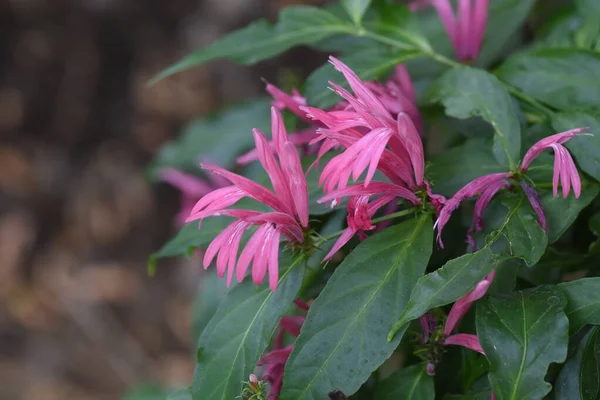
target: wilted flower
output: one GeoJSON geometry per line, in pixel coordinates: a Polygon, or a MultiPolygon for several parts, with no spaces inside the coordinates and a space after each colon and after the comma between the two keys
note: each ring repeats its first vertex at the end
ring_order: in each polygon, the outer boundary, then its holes
{"type": "Polygon", "coordinates": [[[271,149],[263,133],[255,129],[253,132],[259,159],[267,173],[274,188],[274,192],[251,180],[216,166],[203,164],[203,168],[228,180],[232,185],[214,191],[204,196],[194,207],[186,222],[201,220],[209,216],[227,215],[238,219],[220,233],[212,242],[206,251],[203,264],[206,269],[217,255],[217,271],[221,278],[228,270],[227,285],[230,284],[235,268],[238,281],[243,279],[249,265],[253,262],[252,275],[254,283],[261,284],[268,270],[270,288],[275,291],[278,281],[278,267],[279,243],[281,235],[293,242],[302,243],[304,239],[303,229],[308,228],[308,197],[306,181],[295,146],[289,141],[280,113],[272,107],[272,132],[275,151],[271,149]],[[243,197],[249,197],[270,207],[274,212],[261,212],[250,210],[228,209],[243,197]],[[254,224],[258,228],[243,249],[238,261],[237,254],[244,231],[254,224]]]}

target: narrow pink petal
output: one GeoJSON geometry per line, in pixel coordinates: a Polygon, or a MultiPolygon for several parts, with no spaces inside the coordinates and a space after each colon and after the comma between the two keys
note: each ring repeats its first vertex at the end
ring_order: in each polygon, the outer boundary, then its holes
{"type": "MultiPolygon", "coordinates": [[[[543,230],[546,231],[547,229],[547,224],[546,219],[540,199],[538,194],[534,188],[527,184],[523,181],[520,181],[519,184],[529,201],[538,219],[538,221],[543,230]]],[[[579,178],[579,176],[576,177],[579,178]]]]}
{"type": "Polygon", "coordinates": [[[273,236],[274,231],[275,233],[275,228],[269,224],[264,224],[265,230],[262,241],[259,245],[255,256],[251,274],[254,283],[258,285],[262,283],[266,274],[268,265],[271,248],[271,243],[273,236]]]}
{"type": "Polygon", "coordinates": [[[227,277],[226,286],[230,287],[235,268],[239,246],[244,232],[247,228],[250,225],[244,222],[240,222],[232,234],[230,239],[229,256],[229,260],[227,268],[227,277]]]}
{"type": "Polygon", "coordinates": [[[283,146],[282,153],[280,154],[281,160],[286,176],[291,196],[292,204],[289,204],[290,208],[295,209],[297,215],[303,227],[308,227],[308,217],[309,213],[308,206],[308,192],[306,179],[303,172],[299,156],[294,146],[291,142],[286,142],[283,146]]]}
{"type": "Polygon", "coordinates": [[[471,46],[472,20],[471,14],[472,8],[471,0],[458,0],[458,14],[457,18],[458,40],[457,56],[459,60],[464,60],[469,58],[469,53],[471,46]]]}
{"type": "Polygon", "coordinates": [[[291,96],[268,82],[266,86],[266,91],[273,96],[275,100],[274,104],[277,108],[281,109],[286,108],[293,112],[297,116],[303,119],[308,122],[311,122],[307,117],[305,112],[302,111],[300,107],[306,104],[306,100],[302,97],[298,96],[291,96]]]}
{"type": "Polygon", "coordinates": [[[338,239],[332,248],[328,253],[323,260],[323,262],[327,261],[333,257],[354,235],[356,232],[349,228],[347,228],[338,239]]]}
{"type": "Polygon", "coordinates": [[[453,331],[457,324],[468,311],[473,303],[484,296],[487,292],[494,279],[496,272],[492,271],[488,276],[481,281],[470,291],[465,295],[456,301],[450,311],[444,328],[444,334],[448,335],[453,331]]]}
{"type": "Polygon", "coordinates": [[[258,251],[262,241],[264,241],[265,235],[268,228],[267,224],[260,226],[257,230],[252,236],[242,251],[237,264],[236,273],[236,277],[239,283],[242,281],[250,264],[255,257],[258,251]]]}
{"type": "Polygon", "coordinates": [[[280,349],[274,350],[264,354],[259,360],[258,365],[261,366],[267,364],[280,363],[284,363],[288,358],[294,346],[290,345],[280,349]]]}
{"type": "Polygon", "coordinates": [[[281,113],[274,107],[271,107],[271,125],[272,139],[274,143],[275,150],[278,155],[281,153],[283,144],[287,141],[287,133],[281,113]]]}
{"type": "Polygon", "coordinates": [[[288,212],[289,210],[286,204],[279,199],[270,191],[264,187],[249,179],[234,173],[228,171],[220,167],[214,165],[202,164],[202,167],[229,180],[232,183],[240,189],[248,196],[272,208],[277,211],[284,212],[288,212]]]}
{"type": "Polygon", "coordinates": [[[268,262],[269,284],[271,290],[274,291],[276,290],[278,284],[279,274],[279,250],[280,232],[279,230],[275,230],[272,237],[270,245],[270,249],[268,249],[268,262]]]}
{"type": "Polygon", "coordinates": [[[419,204],[420,200],[413,192],[401,186],[392,183],[382,182],[373,182],[367,187],[361,184],[354,185],[329,193],[317,201],[319,203],[323,203],[331,200],[337,198],[360,195],[367,196],[373,195],[388,194],[407,199],[414,204],[419,204]]]}
{"type": "Polygon", "coordinates": [[[454,48],[457,49],[458,37],[455,18],[452,6],[449,0],[432,0],[433,7],[435,7],[439,17],[443,24],[454,48]]]}
{"type": "Polygon", "coordinates": [[[491,183],[483,190],[477,199],[474,209],[473,216],[473,222],[475,226],[477,231],[481,231],[483,228],[483,214],[492,199],[498,191],[504,188],[510,188],[510,183],[504,180],[500,180],[491,183]]]}
{"type": "Polygon", "coordinates": [[[562,171],[561,170],[562,167],[561,156],[560,152],[556,151],[555,150],[554,159],[553,180],[553,195],[556,197],[558,194],[558,189],[559,179],[562,171]]]}
{"type": "Polygon", "coordinates": [[[284,173],[278,164],[264,135],[258,129],[253,129],[254,138],[259,160],[261,164],[267,173],[277,196],[284,202],[288,204],[291,202],[292,197],[289,190],[284,173]]]}
{"type": "Polygon", "coordinates": [[[579,128],[576,128],[563,132],[552,135],[542,139],[536,143],[529,149],[525,155],[521,164],[521,171],[526,171],[533,160],[540,154],[545,150],[550,148],[554,144],[563,144],[572,138],[579,135],[582,132],[589,129],[589,127],[583,127],[579,128]]]}
{"type": "Polygon", "coordinates": [[[410,103],[416,104],[416,94],[411,78],[405,65],[404,64],[400,64],[396,66],[394,75],[396,80],[399,82],[402,89],[403,94],[412,102],[410,103]]]}
{"type": "Polygon", "coordinates": [[[350,86],[357,97],[366,107],[383,116],[389,115],[388,111],[372,92],[366,87],[360,79],[349,67],[339,60],[330,55],[329,59],[336,69],[342,73],[350,85],[350,86]]]}
{"type": "Polygon", "coordinates": [[[489,0],[474,0],[475,2],[474,10],[472,13],[472,22],[471,45],[469,57],[474,60],[477,58],[481,50],[481,46],[485,33],[488,14],[489,0]]]}
{"type": "Polygon", "coordinates": [[[478,352],[482,354],[485,354],[478,339],[476,335],[460,333],[450,336],[444,340],[444,345],[456,345],[465,347],[478,352]]]}
{"type": "Polygon", "coordinates": [[[245,192],[236,186],[227,186],[213,191],[207,194],[200,199],[192,209],[190,214],[192,215],[204,210],[215,210],[224,209],[233,205],[242,198],[246,196],[245,192]]]}
{"type": "Polygon", "coordinates": [[[569,152],[565,150],[565,161],[567,170],[570,177],[570,181],[576,198],[579,198],[581,191],[581,182],[579,174],[572,158],[569,152]]]}
{"type": "Polygon", "coordinates": [[[424,154],[422,141],[418,132],[411,119],[404,113],[399,113],[397,119],[397,127],[399,136],[403,139],[404,144],[410,157],[415,179],[417,186],[421,186],[423,184],[424,174],[424,154]]]}
{"type": "MultiPolygon", "coordinates": [[[[208,247],[204,255],[203,263],[204,269],[208,268],[217,253],[221,248],[225,242],[229,237],[234,228],[236,223],[234,222],[228,226],[220,233],[215,237],[208,247]]],[[[220,275],[221,278],[224,275],[220,275]]]]}

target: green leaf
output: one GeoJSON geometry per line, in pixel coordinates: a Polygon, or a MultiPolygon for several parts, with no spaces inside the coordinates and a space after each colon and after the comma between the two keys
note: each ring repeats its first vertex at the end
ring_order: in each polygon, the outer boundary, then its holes
{"type": "Polygon", "coordinates": [[[272,292],[266,284],[258,286],[248,279],[233,288],[221,305],[199,339],[196,365],[192,390],[194,400],[228,400],[240,395],[243,381],[247,380],[270,341],[272,335],[284,313],[289,310],[301,284],[304,270],[298,259],[282,273],[277,290],[272,292]]]}
{"type": "Polygon", "coordinates": [[[164,145],[150,166],[149,173],[152,179],[157,179],[156,174],[160,168],[169,167],[195,172],[200,172],[199,159],[217,164],[225,168],[230,168],[234,166],[236,157],[243,151],[253,147],[253,140],[252,129],[256,128],[266,132],[270,132],[270,100],[262,98],[230,107],[212,117],[198,119],[191,122],[184,128],[180,137],[164,145]]]}
{"type": "MultiPolygon", "coordinates": [[[[341,57],[341,61],[348,65],[360,78],[367,81],[377,79],[397,65],[422,54],[420,51],[411,49],[409,50],[394,50],[377,44],[358,50],[347,56],[341,57]]],[[[326,109],[334,105],[342,99],[329,88],[329,81],[335,82],[344,88],[349,89],[349,85],[344,78],[342,74],[333,67],[329,62],[314,71],[308,78],[306,84],[306,95],[308,104],[315,107],[326,109]]]]}
{"type": "Polygon", "coordinates": [[[569,319],[571,332],[575,332],[587,325],[600,325],[600,278],[584,278],[573,281],[559,284],[558,286],[565,294],[568,300],[568,304],[566,308],[566,314],[569,319]]]}
{"type": "Polygon", "coordinates": [[[599,327],[593,327],[581,340],[577,348],[575,355],[565,363],[559,375],[555,384],[555,400],[598,400],[599,380],[598,361],[596,355],[597,342],[599,327]]]}
{"type": "Polygon", "coordinates": [[[524,210],[527,203],[524,197],[520,197],[517,201],[512,200],[506,200],[509,210],[500,228],[489,235],[483,248],[473,253],[469,253],[449,261],[439,269],[422,277],[418,282],[410,296],[409,301],[399,320],[395,323],[387,339],[393,338],[396,332],[411,321],[423,315],[427,310],[454,302],[464,295],[502,262],[506,259],[506,255],[501,253],[497,254],[492,250],[492,246],[503,234],[507,236],[511,245],[511,255],[532,261],[537,261],[543,252],[540,246],[545,245],[539,231],[544,235],[540,227],[538,232],[533,226],[532,222],[525,218],[528,212],[524,210]],[[535,243],[535,249],[528,248],[518,243],[510,242],[511,238],[515,240],[521,239],[531,234],[530,243],[535,243]]]}
{"type": "Polygon", "coordinates": [[[353,21],[357,24],[359,24],[364,14],[368,8],[372,0],[341,0],[341,3],[353,21]]]}
{"type": "Polygon", "coordinates": [[[350,33],[355,29],[352,25],[321,8],[309,6],[291,6],[283,9],[279,15],[278,22],[274,25],[264,20],[257,21],[218,40],[206,48],[198,50],[182,59],[153,78],[152,83],[179,72],[205,63],[215,59],[224,58],[243,64],[249,65],[274,56],[296,46],[312,44],[336,34],[350,33]]]}
{"type": "Polygon", "coordinates": [[[526,21],[527,17],[532,9],[535,2],[534,0],[495,0],[490,2],[488,16],[488,21],[486,28],[482,49],[478,59],[477,64],[487,66],[494,62],[504,53],[508,50],[508,45],[514,36],[519,34],[520,29],[526,21]]]}
{"type": "MultiPolygon", "coordinates": [[[[216,271],[212,270],[203,274],[198,290],[192,313],[192,328],[194,341],[198,339],[202,332],[216,312],[219,306],[232,288],[226,288],[226,279],[220,279],[216,271]]],[[[236,285],[236,280],[232,280],[232,285],[236,285]]]]}
{"type": "Polygon", "coordinates": [[[563,294],[558,290],[546,287],[539,287],[534,289],[515,293],[510,295],[485,297],[477,302],[476,322],[478,338],[490,364],[489,378],[493,392],[497,400],[511,400],[524,399],[531,400],[542,399],[551,389],[551,385],[544,378],[550,364],[563,362],[567,356],[568,338],[568,320],[564,312],[567,302],[563,294]]]}
{"type": "Polygon", "coordinates": [[[386,334],[391,324],[400,314],[417,279],[423,274],[432,250],[432,225],[430,216],[422,215],[384,230],[370,237],[356,247],[337,268],[321,293],[311,306],[306,320],[285,368],[285,377],[281,398],[288,400],[326,400],[328,392],[340,390],[348,395],[354,393],[361,385],[391,354],[397,346],[402,335],[391,343],[386,341],[386,334]]]}
{"type": "Polygon", "coordinates": [[[439,193],[449,197],[453,195],[466,184],[474,179],[484,175],[501,172],[505,172],[506,168],[499,164],[494,158],[489,141],[481,139],[469,139],[465,143],[447,150],[446,150],[427,164],[427,174],[429,178],[433,183],[435,193],[439,193]]]}
{"type": "Polygon", "coordinates": [[[502,201],[510,210],[516,210],[506,226],[505,235],[511,249],[511,254],[522,258],[529,267],[534,266],[544,254],[548,243],[548,240],[544,231],[541,227],[533,210],[527,201],[526,202],[522,196],[519,200],[513,197],[502,201]]]}
{"type": "Polygon", "coordinates": [[[423,315],[429,309],[451,303],[455,301],[469,291],[498,265],[501,259],[495,256],[490,247],[487,246],[475,252],[467,254],[449,261],[443,266],[437,270],[422,277],[418,282],[411,294],[410,299],[400,318],[396,323],[388,336],[388,340],[393,339],[400,328],[406,327],[409,322],[423,315]]]}
{"type": "Polygon", "coordinates": [[[379,383],[378,384],[373,398],[379,400],[433,400],[435,397],[434,378],[427,374],[423,364],[417,364],[399,370],[389,377],[379,383]]]}
{"type": "Polygon", "coordinates": [[[575,3],[580,14],[592,18],[600,18],[600,3],[596,0],[575,0],[575,3]]]}
{"type": "Polygon", "coordinates": [[[565,143],[565,145],[576,160],[581,169],[600,182],[600,113],[596,112],[573,111],[560,113],[554,115],[552,120],[553,126],[559,132],[568,130],[577,127],[589,127],[590,129],[584,132],[594,136],[577,136],[565,143]]]}
{"type": "Polygon", "coordinates": [[[566,199],[561,196],[553,196],[552,192],[547,192],[541,196],[541,201],[544,212],[546,216],[548,228],[547,233],[549,243],[552,243],[560,238],[575,220],[581,211],[597,196],[599,191],[598,186],[594,185],[589,185],[582,188],[581,196],[577,200],[572,193],[566,199]]]}
{"type": "Polygon", "coordinates": [[[231,222],[231,219],[226,217],[216,217],[214,218],[208,218],[202,222],[201,229],[199,229],[197,221],[185,224],[175,236],[161,247],[161,249],[151,255],[148,261],[148,269],[154,272],[158,259],[169,257],[184,256],[189,257],[196,248],[207,245],[231,222]]]}
{"type": "Polygon", "coordinates": [[[517,54],[511,57],[498,69],[497,74],[503,81],[507,82],[533,97],[560,110],[565,110],[583,107],[600,108],[600,54],[589,51],[570,49],[549,49],[543,48],[517,54]]]}
{"type": "Polygon", "coordinates": [[[466,67],[457,67],[445,73],[431,85],[426,94],[426,100],[430,103],[442,102],[445,107],[447,115],[461,119],[465,119],[478,116],[491,124],[495,131],[493,152],[498,162],[505,166],[512,166],[520,156],[520,144],[521,138],[519,122],[511,99],[503,84],[494,76],[482,70],[466,67]]]}

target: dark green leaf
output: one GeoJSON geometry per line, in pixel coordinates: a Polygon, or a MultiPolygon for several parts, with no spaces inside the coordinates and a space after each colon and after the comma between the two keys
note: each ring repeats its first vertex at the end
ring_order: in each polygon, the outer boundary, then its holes
{"type": "Polygon", "coordinates": [[[489,142],[481,139],[469,139],[463,144],[445,151],[440,155],[432,160],[427,166],[427,175],[433,183],[435,192],[449,197],[453,195],[466,184],[476,178],[488,174],[501,172],[505,172],[506,168],[496,162],[493,156],[489,142]]]}
{"type": "Polygon", "coordinates": [[[587,325],[600,325],[600,278],[585,278],[557,285],[566,295],[568,302],[566,309],[566,314],[569,319],[571,332],[575,332],[587,325]]]}
{"type": "Polygon", "coordinates": [[[264,20],[257,21],[246,27],[231,33],[215,42],[207,48],[201,49],[187,56],[162,72],[154,78],[153,82],[182,71],[218,58],[226,58],[239,63],[249,65],[274,56],[294,46],[312,44],[336,34],[353,32],[354,26],[321,8],[309,6],[293,6],[284,8],[279,15],[278,22],[274,25],[264,20]]]}
{"type": "Polygon", "coordinates": [[[555,400],[598,400],[599,379],[598,362],[596,356],[596,350],[599,327],[593,327],[581,340],[573,357],[566,362],[561,371],[555,384],[555,400]]]}
{"type": "Polygon", "coordinates": [[[420,279],[411,294],[410,299],[402,315],[393,328],[388,337],[393,338],[396,331],[411,321],[421,316],[429,309],[451,303],[463,296],[495,268],[499,264],[506,259],[506,255],[501,253],[495,254],[492,248],[494,244],[503,234],[507,236],[511,245],[511,255],[531,261],[537,261],[545,248],[543,231],[534,227],[532,222],[537,223],[534,218],[533,222],[524,216],[529,215],[525,208],[527,204],[523,196],[516,201],[506,200],[509,210],[501,226],[487,237],[485,246],[476,252],[467,254],[449,261],[443,266],[435,271],[424,276],[420,279]],[[525,236],[533,244],[535,244],[535,249],[528,248],[515,240],[524,240],[525,236]]]}
{"type": "MultiPolygon", "coordinates": [[[[372,45],[367,48],[361,49],[354,52],[347,56],[341,57],[341,60],[345,63],[363,80],[375,80],[399,64],[422,54],[417,50],[395,50],[379,45],[372,45]]],[[[342,74],[333,67],[330,63],[326,63],[313,72],[308,78],[306,84],[306,95],[308,104],[315,107],[326,109],[334,105],[342,99],[329,88],[328,81],[334,81],[344,88],[349,89],[349,85],[344,78],[342,74]]]]}
{"type": "Polygon", "coordinates": [[[169,167],[195,172],[199,172],[199,160],[215,163],[225,168],[233,167],[236,158],[240,153],[252,147],[253,143],[252,129],[257,128],[268,134],[270,130],[270,101],[266,99],[260,99],[230,107],[211,118],[203,118],[190,122],[183,131],[179,138],[164,145],[152,163],[149,172],[152,178],[156,180],[156,173],[160,168],[169,167]]]}
{"type": "Polygon", "coordinates": [[[558,109],[565,110],[581,107],[600,108],[600,55],[589,51],[570,49],[538,49],[532,51],[517,54],[509,58],[497,71],[498,76],[503,80],[517,87],[529,95],[558,109]]]}
{"type": "Polygon", "coordinates": [[[207,326],[199,339],[197,361],[192,389],[194,400],[228,400],[240,395],[243,381],[247,380],[249,375],[254,369],[261,355],[267,347],[282,315],[290,308],[301,284],[304,268],[296,262],[282,273],[276,292],[271,291],[266,284],[257,286],[248,278],[231,290],[207,326]]]}
{"type": "Polygon", "coordinates": [[[594,136],[578,136],[568,141],[565,145],[576,160],[581,169],[600,182],[600,113],[578,111],[558,113],[553,116],[553,127],[559,132],[578,127],[589,127],[590,129],[586,132],[594,136]]]}
{"type": "MultiPolygon", "coordinates": [[[[194,341],[198,339],[202,332],[216,312],[219,306],[226,297],[230,289],[226,287],[226,279],[220,279],[216,271],[212,270],[204,273],[198,291],[192,314],[192,328],[194,341]]],[[[234,279],[231,285],[235,285],[236,281],[234,279]]]]}
{"type": "Polygon", "coordinates": [[[489,65],[498,59],[507,49],[507,45],[515,34],[519,35],[519,30],[525,22],[534,4],[535,0],[495,0],[490,2],[488,15],[489,15],[482,49],[477,62],[480,65],[489,65]]]}
{"type": "Polygon", "coordinates": [[[402,335],[391,343],[386,341],[387,331],[392,323],[400,314],[417,279],[423,274],[432,250],[432,225],[430,216],[422,215],[417,218],[403,222],[370,237],[350,253],[335,271],[322,292],[312,305],[292,353],[286,364],[284,384],[281,395],[282,400],[325,400],[329,391],[340,390],[348,395],[354,393],[376,368],[388,358],[397,346],[402,335]]]}
{"type": "Polygon", "coordinates": [[[423,364],[418,364],[401,369],[378,384],[373,398],[379,400],[433,400],[435,396],[434,382],[433,377],[427,375],[423,364]]]}
{"type": "Polygon", "coordinates": [[[566,199],[561,196],[553,196],[551,192],[547,192],[541,196],[541,201],[543,209],[547,219],[547,223],[548,227],[547,232],[549,244],[559,239],[574,221],[582,210],[595,198],[598,193],[598,186],[594,185],[583,186],[581,196],[577,200],[572,193],[566,199]]]}
{"type": "Polygon", "coordinates": [[[189,257],[196,248],[207,245],[231,222],[231,218],[221,217],[208,218],[202,222],[201,229],[199,229],[197,221],[185,224],[175,236],[161,247],[161,249],[151,255],[148,261],[148,270],[153,271],[156,267],[158,259],[169,257],[184,256],[189,257]]]}
{"type": "Polygon", "coordinates": [[[432,52],[431,46],[427,40],[420,32],[420,25],[413,14],[406,5],[390,2],[380,1],[375,3],[374,9],[374,13],[370,14],[372,18],[366,18],[363,25],[367,28],[366,36],[390,45],[398,49],[420,49],[427,52],[432,52]]]}
{"type": "Polygon", "coordinates": [[[548,240],[544,231],[541,227],[533,210],[527,201],[522,197],[519,199],[513,197],[504,200],[503,203],[511,210],[516,210],[509,220],[505,230],[505,235],[508,241],[512,254],[523,259],[527,265],[531,267],[537,263],[543,255],[547,246],[548,240]]]}
{"type": "Polygon", "coordinates": [[[356,24],[360,23],[362,17],[368,8],[372,0],[341,0],[341,3],[351,18],[356,24]]]}
{"type": "Polygon", "coordinates": [[[467,254],[449,261],[443,266],[437,270],[422,277],[418,282],[411,294],[410,299],[400,318],[387,338],[393,339],[397,330],[405,326],[411,321],[421,316],[429,309],[451,303],[461,297],[471,289],[488,274],[489,274],[500,261],[494,254],[487,246],[476,252],[467,254]]]}
{"type": "Polygon", "coordinates": [[[496,296],[486,297],[477,302],[476,323],[478,337],[490,364],[489,377],[496,400],[514,400],[521,399],[534,400],[541,399],[551,390],[551,386],[544,378],[550,364],[563,362],[567,356],[568,338],[568,320],[564,312],[567,302],[561,291],[546,287],[539,287],[534,289],[515,293],[505,296],[496,296]]]}
{"type": "Polygon", "coordinates": [[[501,82],[494,76],[482,70],[466,67],[457,67],[445,73],[431,85],[426,96],[428,102],[433,103],[441,102],[445,105],[447,115],[462,119],[478,116],[491,124],[495,131],[493,152],[498,162],[505,166],[512,165],[520,158],[520,143],[521,139],[519,122],[511,98],[501,82]]]}

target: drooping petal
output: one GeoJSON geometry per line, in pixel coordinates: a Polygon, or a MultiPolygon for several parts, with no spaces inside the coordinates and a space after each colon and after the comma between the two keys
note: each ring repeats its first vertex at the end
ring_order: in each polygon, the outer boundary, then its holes
{"type": "Polygon", "coordinates": [[[520,181],[519,184],[529,201],[538,219],[540,225],[545,232],[547,229],[547,224],[546,219],[541,202],[540,198],[538,194],[534,188],[524,182],[524,181],[520,181]]]}
{"type": "Polygon", "coordinates": [[[324,258],[323,261],[327,261],[331,259],[354,235],[356,232],[351,229],[352,228],[347,228],[337,240],[336,242],[332,248],[324,258]]]}
{"type": "Polygon", "coordinates": [[[266,275],[267,270],[271,253],[271,244],[275,230],[275,228],[269,224],[265,224],[265,232],[262,239],[262,243],[259,244],[255,255],[251,273],[253,281],[257,285],[261,283],[266,275]]]}
{"type": "Polygon", "coordinates": [[[484,296],[487,292],[494,279],[496,272],[493,271],[481,281],[469,292],[455,302],[450,311],[444,328],[444,334],[449,335],[453,331],[457,324],[467,312],[473,303],[484,296]]]}
{"type": "Polygon", "coordinates": [[[257,230],[252,236],[244,248],[241,253],[237,264],[236,273],[236,277],[239,283],[242,281],[245,275],[249,265],[251,264],[260,248],[261,244],[264,243],[266,235],[269,229],[269,224],[265,224],[260,226],[257,230]]]}
{"type": "Polygon", "coordinates": [[[481,192],[475,204],[473,215],[473,221],[477,231],[481,231],[483,228],[483,214],[492,199],[497,193],[500,189],[512,187],[508,181],[503,180],[499,180],[491,183],[484,189],[481,192]]]}
{"type": "Polygon", "coordinates": [[[271,240],[270,249],[268,249],[268,262],[269,284],[271,290],[275,291],[277,287],[279,278],[279,251],[280,231],[276,229],[273,233],[273,236],[271,240]]]}
{"type": "Polygon", "coordinates": [[[461,333],[450,336],[444,340],[444,345],[456,345],[465,347],[478,352],[484,355],[484,352],[478,339],[476,335],[470,334],[461,333]]]}
{"type": "Polygon", "coordinates": [[[553,144],[563,144],[572,138],[579,135],[582,132],[590,128],[588,127],[583,127],[579,128],[576,128],[563,132],[552,135],[542,139],[533,145],[526,153],[521,164],[521,171],[524,172],[528,169],[532,161],[540,155],[544,150],[551,148],[553,144]]]}
{"type": "Polygon", "coordinates": [[[162,168],[158,174],[161,180],[180,190],[182,193],[199,198],[213,190],[213,187],[204,180],[192,175],[180,171],[173,168],[162,168]]]}
{"type": "Polygon", "coordinates": [[[228,186],[223,188],[217,189],[207,194],[200,199],[192,209],[190,213],[190,217],[202,211],[212,211],[225,209],[233,205],[242,198],[246,196],[245,192],[236,186],[228,186]]]}

